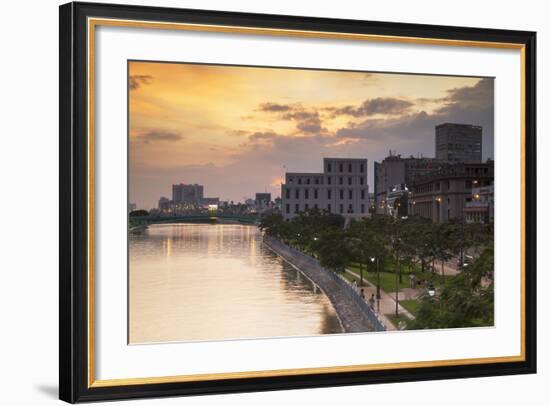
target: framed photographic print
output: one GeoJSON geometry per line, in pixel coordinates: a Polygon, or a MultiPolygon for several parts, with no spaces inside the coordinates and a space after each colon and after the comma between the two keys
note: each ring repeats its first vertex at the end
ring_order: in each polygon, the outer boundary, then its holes
{"type": "Polygon", "coordinates": [[[69,2],[60,11],[60,398],[69,402],[300,388],[528,373],[536,372],[536,296],[535,33],[530,32],[69,2]]]}

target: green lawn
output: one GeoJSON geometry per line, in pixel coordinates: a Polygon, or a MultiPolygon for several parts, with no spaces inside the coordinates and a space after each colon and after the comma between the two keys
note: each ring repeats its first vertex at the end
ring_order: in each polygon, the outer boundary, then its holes
{"type": "Polygon", "coordinates": [[[409,320],[406,316],[401,315],[397,316],[393,313],[394,314],[386,314],[386,317],[391,321],[393,325],[399,328],[400,321],[402,326],[404,324],[406,330],[410,322],[410,318],[409,320]]]}
{"type": "Polygon", "coordinates": [[[402,300],[404,301],[399,301],[400,305],[402,306],[410,313],[414,316],[416,316],[420,302],[417,300],[402,300]]]}
{"type": "MultiPolygon", "coordinates": [[[[387,292],[395,292],[396,282],[396,275],[392,272],[380,272],[380,285],[381,289],[387,292]]],[[[371,283],[376,285],[377,281],[377,276],[376,272],[367,272],[363,269],[363,277],[371,283]]],[[[403,271],[402,277],[402,281],[399,285],[399,289],[405,288],[409,286],[408,274],[403,271]]],[[[360,275],[359,267],[354,265],[348,268],[354,272],[358,275],[360,275]]],[[[350,279],[348,280],[358,279],[348,273],[347,272],[346,278],[350,279]]]]}
{"type": "MultiPolygon", "coordinates": [[[[399,289],[408,288],[409,286],[409,275],[412,271],[419,281],[426,280],[433,281],[434,287],[439,287],[443,285],[443,277],[438,274],[433,274],[430,272],[421,272],[419,267],[415,267],[411,268],[404,266],[402,268],[402,281],[399,285],[399,289]]],[[[393,270],[390,272],[386,271],[380,272],[380,283],[381,289],[387,292],[395,292],[396,282],[396,276],[393,270]]],[[[377,276],[376,272],[369,272],[365,271],[365,267],[363,267],[363,277],[376,286],[377,280],[377,276]]],[[[359,276],[360,273],[358,264],[353,264],[348,268],[359,276]]],[[[358,279],[348,274],[343,275],[349,280],[358,279]]],[[[445,278],[445,282],[454,277],[446,274],[445,278]]],[[[385,269],[390,269],[387,265],[385,269]]]]}

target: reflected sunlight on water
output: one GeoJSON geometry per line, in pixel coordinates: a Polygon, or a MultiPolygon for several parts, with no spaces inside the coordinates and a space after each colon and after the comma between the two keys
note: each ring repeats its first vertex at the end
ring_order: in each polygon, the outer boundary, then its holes
{"type": "Polygon", "coordinates": [[[308,279],[279,258],[261,242],[261,234],[256,227],[240,225],[174,224],[152,226],[141,234],[130,236],[129,259],[130,263],[129,276],[130,313],[129,330],[131,343],[195,340],[210,340],[263,337],[327,334],[342,332],[331,303],[319,289],[315,289],[308,279]]]}

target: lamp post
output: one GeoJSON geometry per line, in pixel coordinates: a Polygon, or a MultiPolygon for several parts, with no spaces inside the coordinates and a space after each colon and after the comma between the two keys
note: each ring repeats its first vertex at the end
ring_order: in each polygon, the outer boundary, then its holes
{"type": "Polygon", "coordinates": [[[379,313],[380,311],[380,301],[381,297],[380,292],[380,279],[379,262],[379,258],[377,257],[371,257],[370,259],[373,264],[376,259],[377,269],[377,280],[376,289],[377,307],[379,313]]]}

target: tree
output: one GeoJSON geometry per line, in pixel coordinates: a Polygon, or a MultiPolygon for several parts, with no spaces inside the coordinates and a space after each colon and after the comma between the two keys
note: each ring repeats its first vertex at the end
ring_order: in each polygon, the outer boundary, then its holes
{"type": "Polygon", "coordinates": [[[130,212],[129,215],[131,217],[140,217],[149,216],[149,212],[146,210],[141,209],[139,210],[135,210],[130,212]]]}
{"type": "Polygon", "coordinates": [[[354,261],[359,264],[360,280],[360,285],[363,286],[363,271],[364,265],[368,263],[369,258],[374,255],[373,250],[372,237],[369,230],[368,224],[368,220],[363,220],[359,221],[352,221],[348,230],[348,236],[346,241],[348,245],[350,254],[354,261]]]}
{"type": "Polygon", "coordinates": [[[339,228],[331,228],[322,234],[315,242],[315,249],[318,255],[319,261],[322,266],[337,272],[342,272],[351,260],[352,256],[349,246],[346,242],[346,230],[339,228]]]}
{"type": "Polygon", "coordinates": [[[409,327],[415,329],[490,326],[494,324],[494,255],[493,246],[485,247],[481,255],[469,266],[457,275],[443,287],[439,295],[434,297],[425,294],[422,299],[415,319],[409,327]]]}
{"type": "Polygon", "coordinates": [[[268,235],[277,238],[284,238],[284,228],[285,222],[282,217],[280,213],[272,213],[261,217],[259,228],[263,231],[268,235]]]}

